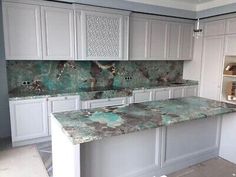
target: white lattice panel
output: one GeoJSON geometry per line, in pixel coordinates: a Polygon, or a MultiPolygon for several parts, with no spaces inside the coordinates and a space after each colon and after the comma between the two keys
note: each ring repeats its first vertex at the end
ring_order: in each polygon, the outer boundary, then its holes
{"type": "Polygon", "coordinates": [[[86,53],[87,57],[106,57],[119,58],[120,54],[121,32],[121,18],[118,16],[105,16],[101,15],[87,14],[86,17],[86,33],[87,51],[86,53]]]}

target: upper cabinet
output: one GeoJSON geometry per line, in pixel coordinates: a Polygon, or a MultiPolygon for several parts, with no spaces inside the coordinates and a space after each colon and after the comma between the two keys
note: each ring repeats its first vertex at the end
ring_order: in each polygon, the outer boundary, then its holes
{"type": "Polygon", "coordinates": [[[216,20],[218,21],[214,21],[205,23],[204,32],[204,36],[209,36],[224,35],[225,33],[225,20],[216,20]]]}
{"type": "Polygon", "coordinates": [[[43,55],[43,59],[48,60],[58,60],[62,59],[67,60],[74,60],[75,58],[75,47],[74,26],[74,17],[73,10],[71,9],[58,8],[50,7],[42,7],[41,13],[42,15],[42,23],[43,55]]]}
{"type": "Polygon", "coordinates": [[[9,60],[42,60],[42,50],[41,35],[40,6],[36,5],[32,5],[13,3],[3,2],[3,14],[4,28],[5,50],[6,58],[9,60]]]}
{"type": "Polygon", "coordinates": [[[153,15],[152,17],[144,15],[143,16],[139,15],[133,15],[135,16],[130,18],[130,60],[191,60],[193,51],[193,22],[184,23],[182,22],[169,22],[169,18],[163,19],[154,19],[153,15]]]}
{"type": "Polygon", "coordinates": [[[226,34],[232,34],[236,33],[236,18],[229,18],[231,19],[227,19],[226,22],[226,34]]]}
{"type": "Polygon", "coordinates": [[[80,24],[81,29],[78,29],[81,34],[81,39],[82,55],[82,59],[87,60],[128,60],[128,42],[129,12],[125,11],[113,10],[95,7],[81,6],[76,6],[77,18],[80,18],[81,26],[80,24]]]}

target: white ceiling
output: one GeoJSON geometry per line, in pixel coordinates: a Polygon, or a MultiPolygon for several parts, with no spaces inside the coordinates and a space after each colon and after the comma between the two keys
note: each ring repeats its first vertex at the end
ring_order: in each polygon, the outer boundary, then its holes
{"type": "Polygon", "coordinates": [[[218,7],[234,3],[236,3],[236,0],[127,0],[125,1],[129,1],[141,3],[145,4],[154,5],[168,7],[172,8],[181,9],[195,11],[199,11],[206,10],[211,8],[218,7]]]}

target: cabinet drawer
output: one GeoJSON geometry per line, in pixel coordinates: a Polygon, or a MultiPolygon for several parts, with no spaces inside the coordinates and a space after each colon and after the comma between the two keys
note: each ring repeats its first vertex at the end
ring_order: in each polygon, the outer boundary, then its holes
{"type": "Polygon", "coordinates": [[[179,98],[183,97],[184,93],[184,88],[182,87],[176,87],[178,88],[174,88],[172,89],[172,93],[171,97],[174,98],[179,98]]]}
{"type": "Polygon", "coordinates": [[[138,91],[133,93],[134,101],[134,103],[138,103],[151,101],[153,100],[152,96],[153,98],[153,92],[150,90],[145,90],[141,91],[138,91]]]}
{"type": "Polygon", "coordinates": [[[61,97],[53,98],[49,98],[48,103],[49,107],[48,105],[49,114],[52,113],[68,111],[78,110],[79,108],[79,97],[75,96],[75,97],[73,96],[71,97],[61,97]]]}
{"type": "Polygon", "coordinates": [[[87,109],[91,109],[96,108],[110,106],[116,106],[120,105],[127,104],[127,98],[123,97],[122,98],[118,98],[104,99],[94,100],[84,101],[83,104],[84,105],[83,108],[87,109]]]}
{"type": "Polygon", "coordinates": [[[185,97],[196,96],[198,95],[198,87],[196,86],[192,87],[185,87],[184,90],[184,95],[185,97]]]}

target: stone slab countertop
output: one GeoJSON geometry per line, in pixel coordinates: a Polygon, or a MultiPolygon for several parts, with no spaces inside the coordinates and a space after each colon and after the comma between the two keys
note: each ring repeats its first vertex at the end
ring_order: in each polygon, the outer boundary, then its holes
{"type": "Polygon", "coordinates": [[[19,88],[15,90],[11,93],[9,93],[9,100],[12,101],[34,99],[53,97],[66,96],[72,96],[79,95],[81,100],[90,100],[97,99],[110,98],[121,97],[132,96],[132,92],[136,90],[147,89],[165,88],[172,87],[178,87],[185,86],[198,85],[197,81],[186,80],[182,80],[182,81],[168,83],[155,84],[151,84],[143,86],[127,87],[129,88],[115,87],[109,88],[105,87],[95,88],[97,89],[86,88],[78,90],[73,90],[67,91],[59,90],[49,91],[45,90],[41,91],[36,91],[28,89],[27,87],[19,88]]]}
{"type": "Polygon", "coordinates": [[[186,98],[168,99],[170,100],[157,101],[142,103],[136,103],[124,106],[110,107],[100,108],[88,110],[66,112],[60,113],[54,113],[53,115],[61,127],[63,131],[74,144],[79,144],[114,136],[156,128],[163,126],[168,126],[177,123],[198,119],[204,119],[224,114],[236,112],[236,105],[216,101],[199,97],[184,97],[186,98]]]}

